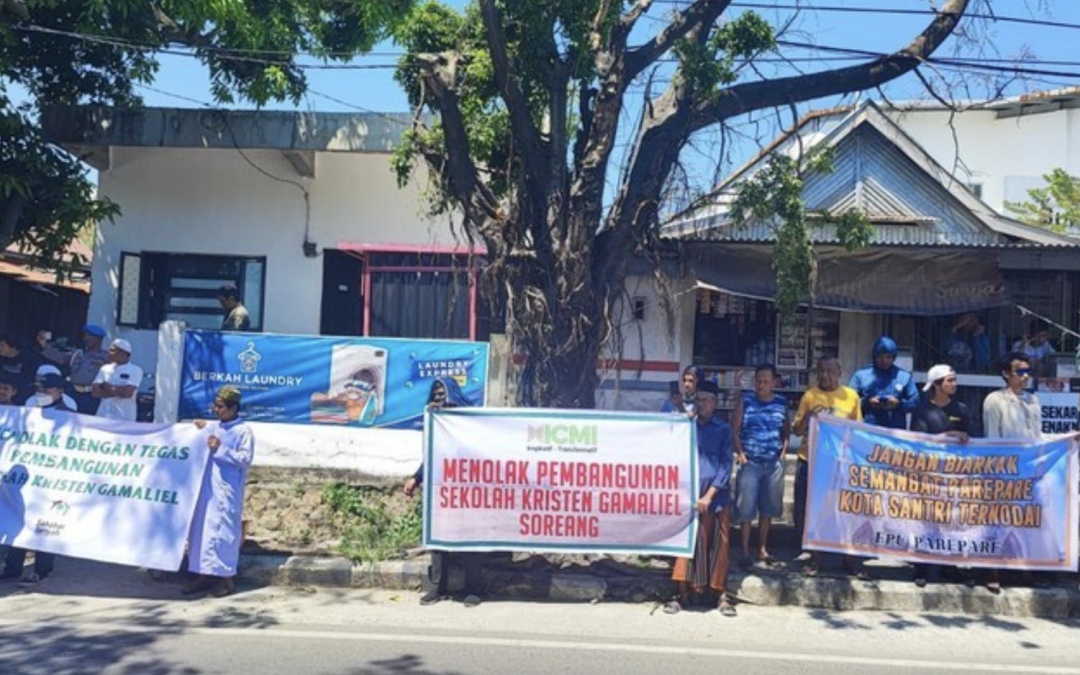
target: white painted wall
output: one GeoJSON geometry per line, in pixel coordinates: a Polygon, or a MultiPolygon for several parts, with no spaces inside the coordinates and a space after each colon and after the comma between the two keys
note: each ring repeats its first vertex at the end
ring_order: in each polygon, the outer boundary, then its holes
{"type": "MultiPolygon", "coordinates": [[[[304,194],[295,186],[275,181],[251,167],[237,151],[226,149],[113,148],[111,169],[100,172],[99,191],[120,205],[123,214],[114,224],[104,223],[97,231],[88,321],[104,325],[111,335],[130,339],[135,349],[133,360],[152,373],[156,362],[156,331],[115,327],[120,252],[158,251],[163,252],[267,256],[264,329],[268,332],[314,334],[319,332],[323,258],[303,256],[304,194]]],[[[399,190],[389,166],[389,156],[380,154],[319,153],[316,158],[316,179],[301,178],[278,151],[249,150],[243,154],[269,174],[304,184],[311,196],[311,238],[321,249],[337,247],[341,242],[411,244],[454,243],[446,224],[429,222],[422,215],[418,189],[415,185],[399,190]]]]}
{"type": "Polygon", "coordinates": [[[999,119],[993,111],[968,110],[951,117],[948,111],[930,110],[886,111],[891,117],[944,167],[965,183],[983,183],[982,199],[995,210],[1004,213],[1004,200],[1019,201],[1026,199],[1028,189],[1045,185],[1041,176],[1058,167],[1065,168],[1071,175],[1080,175],[1080,110],[1072,109],[999,119]]]}

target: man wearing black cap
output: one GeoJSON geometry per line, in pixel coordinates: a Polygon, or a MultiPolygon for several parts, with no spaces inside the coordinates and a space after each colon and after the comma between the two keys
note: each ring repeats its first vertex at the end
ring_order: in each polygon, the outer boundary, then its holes
{"type": "Polygon", "coordinates": [[[104,328],[94,324],[87,324],[83,330],[83,349],[75,352],[72,356],[70,366],[70,378],[73,391],[73,397],[78,405],[79,412],[90,415],[96,414],[100,401],[93,396],[93,384],[102,366],[109,362],[109,352],[103,348],[103,341],[106,335],[104,328]]]}

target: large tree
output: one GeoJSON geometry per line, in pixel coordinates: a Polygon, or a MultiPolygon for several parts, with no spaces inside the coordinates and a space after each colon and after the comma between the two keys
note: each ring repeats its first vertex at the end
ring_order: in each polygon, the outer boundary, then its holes
{"type": "Polygon", "coordinates": [[[260,104],[272,99],[299,100],[306,86],[303,70],[297,65],[295,54],[306,53],[342,59],[366,51],[387,35],[413,4],[413,0],[356,0],[352,2],[310,2],[306,0],[87,0],[0,0],[0,250],[13,242],[32,245],[46,260],[60,261],[60,253],[83,225],[116,215],[118,206],[98,198],[81,162],[42,137],[36,123],[42,107],[53,104],[138,105],[137,85],[153,82],[161,50],[183,48],[198,57],[209,70],[214,96],[220,102],[231,102],[234,93],[260,104]],[[23,100],[16,104],[12,84],[23,100]]]}
{"type": "Polygon", "coordinates": [[[658,225],[665,193],[683,150],[696,135],[747,113],[878,87],[915,69],[950,37],[968,7],[969,0],[947,0],[922,31],[894,53],[848,67],[770,79],[739,65],[778,48],[775,29],[759,15],[745,11],[724,22],[731,0],[697,0],[677,5],[659,30],[644,31],[641,25],[653,9],[654,0],[477,0],[460,12],[432,1],[416,8],[398,36],[408,51],[398,74],[419,114],[425,109],[398,155],[397,169],[403,178],[422,159],[435,183],[435,209],[460,213],[467,237],[483,243],[489,260],[488,277],[505,299],[514,343],[527,360],[535,404],[565,407],[593,407],[599,356],[616,335],[611,310],[621,298],[631,260],[659,249],[658,225]],[[624,166],[612,167],[617,143],[631,143],[624,166]],[[635,83],[645,83],[645,101],[630,88],[635,83]],[[629,111],[637,116],[634,128],[623,128],[629,111]]]}

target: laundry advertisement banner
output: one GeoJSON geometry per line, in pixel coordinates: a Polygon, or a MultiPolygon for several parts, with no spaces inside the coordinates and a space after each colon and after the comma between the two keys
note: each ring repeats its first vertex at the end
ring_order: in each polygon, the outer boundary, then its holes
{"type": "Polygon", "coordinates": [[[913,562],[938,563],[976,567],[1068,571],[1077,570],[1078,467],[1077,436],[1058,436],[1031,442],[973,438],[968,444],[947,444],[929,435],[886,429],[823,416],[811,425],[808,506],[804,548],[869,556],[888,556],[913,562]]]}
{"type": "Polygon", "coordinates": [[[38,551],[161,570],[178,570],[208,458],[206,435],[192,424],[158,425],[123,422],[65,412],[0,405],[0,543],[38,551]]]}
{"type": "Polygon", "coordinates": [[[1037,395],[1040,403],[1042,416],[1042,433],[1047,434],[1062,434],[1075,432],[1079,430],[1078,423],[1080,419],[1080,393],[1074,392],[1039,392],[1037,395]]]}
{"type": "Polygon", "coordinates": [[[424,546],[432,549],[486,551],[536,551],[578,553],[659,554],[688,558],[693,552],[697,523],[694,506],[699,488],[695,423],[684,416],[511,409],[489,410],[447,409],[431,411],[426,418],[424,452],[424,546]]]}
{"type": "Polygon", "coordinates": [[[208,416],[216,390],[225,385],[237,386],[243,394],[243,414],[248,421],[410,429],[422,429],[424,412],[436,380],[443,381],[449,398],[459,405],[482,406],[485,402],[489,351],[487,343],[476,342],[304,336],[189,330],[185,334],[179,413],[181,420],[208,416]]]}

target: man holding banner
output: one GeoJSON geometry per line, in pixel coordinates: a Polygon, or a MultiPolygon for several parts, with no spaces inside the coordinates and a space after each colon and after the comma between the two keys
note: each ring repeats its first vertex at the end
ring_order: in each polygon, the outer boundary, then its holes
{"type": "Polygon", "coordinates": [[[235,387],[225,386],[218,390],[213,407],[218,419],[216,423],[196,422],[196,426],[210,429],[207,445],[211,453],[193,518],[189,540],[189,570],[198,576],[182,588],[183,595],[194,595],[208,592],[215,597],[223,597],[233,592],[242,537],[242,512],[247,470],[252,461],[254,452],[254,436],[250,428],[239,417],[241,394],[235,387]]]}
{"type": "Polygon", "coordinates": [[[736,617],[736,610],[726,597],[726,584],[729,562],[730,502],[730,482],[733,465],[733,432],[730,425],[714,416],[718,400],[718,386],[708,380],[697,383],[696,405],[699,478],[699,497],[695,506],[699,515],[698,534],[693,558],[677,558],[672,577],[679,585],[679,597],[665,605],[665,613],[677,613],[692,594],[701,594],[706,586],[719,594],[718,610],[723,616],[736,617]]]}

